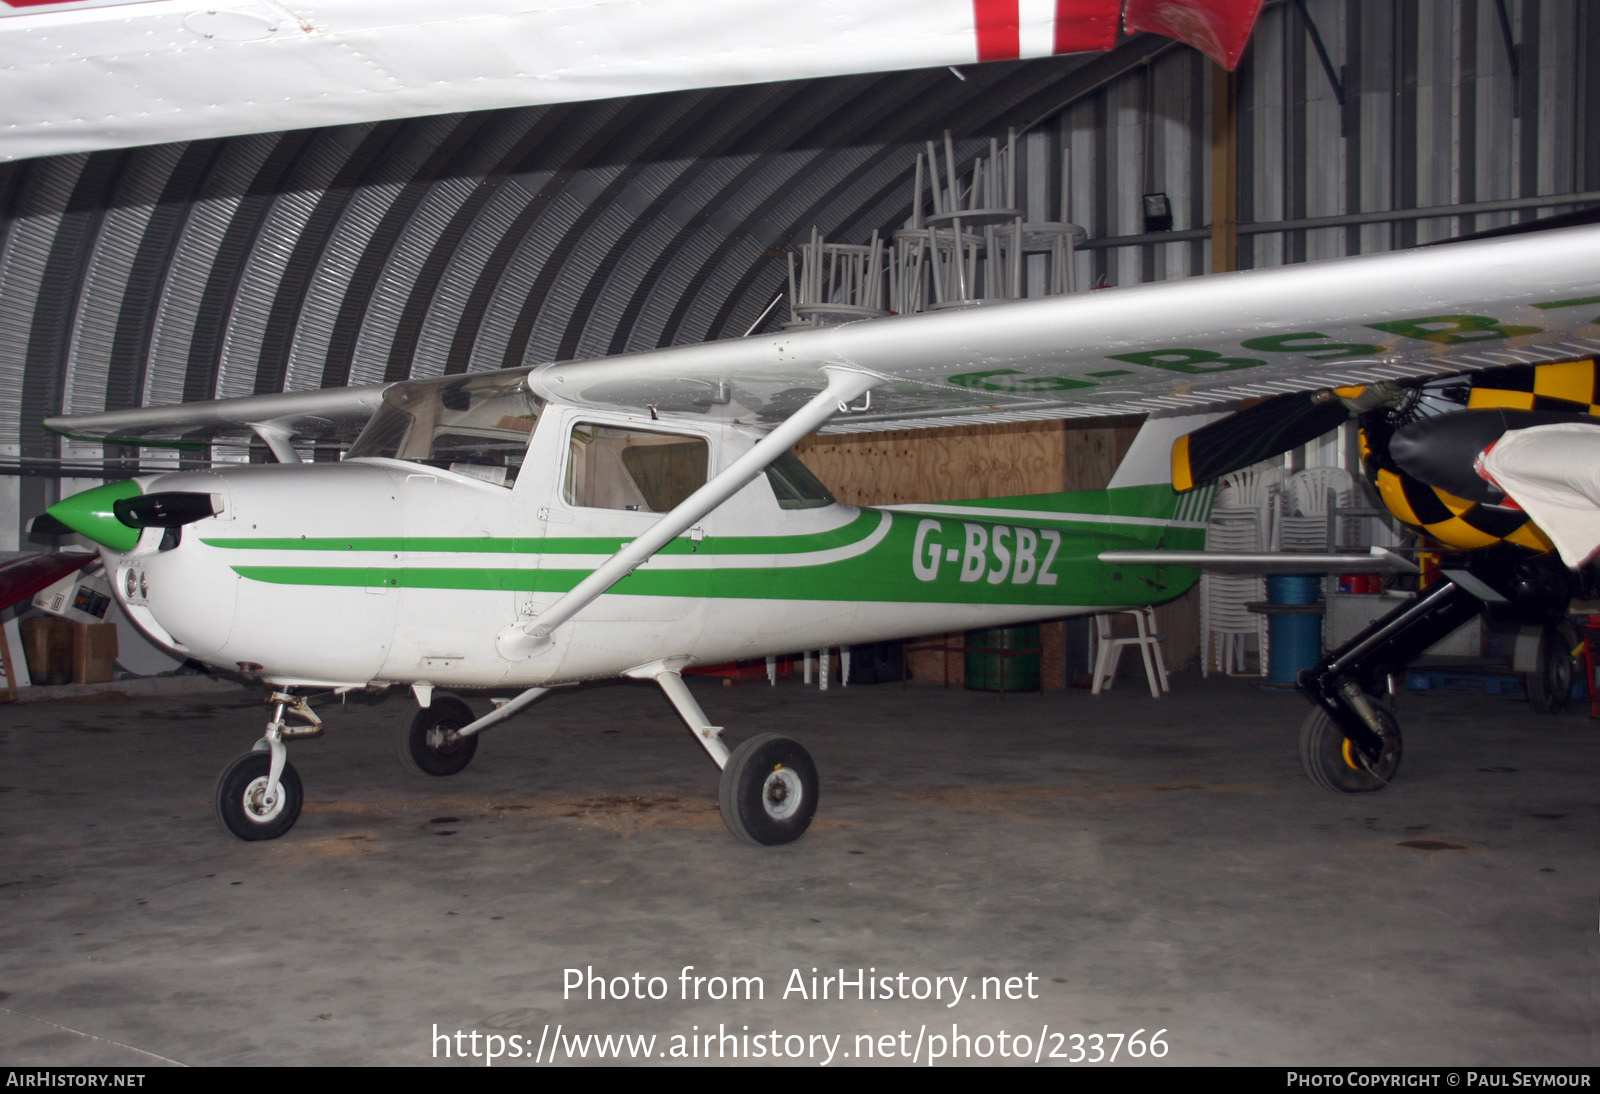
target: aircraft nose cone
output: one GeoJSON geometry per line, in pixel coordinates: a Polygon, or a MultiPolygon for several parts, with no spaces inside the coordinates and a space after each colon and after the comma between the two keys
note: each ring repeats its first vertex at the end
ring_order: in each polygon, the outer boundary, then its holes
{"type": "Polygon", "coordinates": [[[65,498],[46,510],[49,515],[92,541],[120,552],[130,551],[136,544],[141,531],[121,522],[112,510],[116,501],[140,496],[141,491],[137,483],[130,479],[100,486],[65,498]]]}

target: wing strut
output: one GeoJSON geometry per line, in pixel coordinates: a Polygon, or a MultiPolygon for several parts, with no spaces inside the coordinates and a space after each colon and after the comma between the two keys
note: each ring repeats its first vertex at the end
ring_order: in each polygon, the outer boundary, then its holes
{"type": "Polygon", "coordinates": [[[510,625],[497,638],[497,650],[508,660],[523,660],[550,646],[550,634],[664,547],[762,473],[769,464],[850,402],[884,381],[882,377],[835,366],[824,366],[828,384],[823,391],[649,528],[645,533],[627,544],[534,619],[510,625]]]}
{"type": "Polygon", "coordinates": [[[544,687],[530,687],[512,699],[496,707],[492,712],[477,719],[457,731],[457,737],[471,737],[509,718],[523,709],[551,689],[544,687]]]}
{"type": "Polygon", "coordinates": [[[282,426],[268,423],[250,422],[250,428],[267,446],[279,463],[294,464],[302,462],[292,443],[292,431],[282,426]]]}

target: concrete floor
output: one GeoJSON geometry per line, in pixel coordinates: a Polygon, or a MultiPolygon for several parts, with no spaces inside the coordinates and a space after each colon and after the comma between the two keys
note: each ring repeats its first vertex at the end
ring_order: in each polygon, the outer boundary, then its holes
{"type": "Polygon", "coordinates": [[[717,816],[715,771],[652,687],[618,684],[552,694],[508,727],[492,731],[463,775],[428,781],[401,770],[392,740],[409,698],[321,704],[330,732],[290,748],[308,795],[301,823],[281,841],[246,845],[223,833],[211,815],[214,776],[259,733],[266,709],[249,691],[126,700],[110,694],[0,709],[0,1058],[17,1065],[443,1064],[442,1050],[548,1046],[556,1034],[656,1034],[651,1056],[691,1051],[687,1037],[722,1031],[820,1063],[833,1037],[834,1063],[859,1063],[866,1046],[926,1058],[942,1039],[974,1054],[1041,1050],[1045,1062],[1111,1051],[1114,1035],[1159,1034],[1169,1064],[1591,1065],[1600,1060],[1596,856],[1600,825],[1600,729],[1580,711],[1539,718],[1518,700],[1463,693],[1408,695],[1400,711],[1408,736],[1401,778],[1383,793],[1343,797],[1314,789],[1298,771],[1294,733],[1307,707],[1297,696],[1236,681],[1177,676],[1171,696],[1155,702],[1131,678],[1110,694],[988,695],[955,690],[694,684],[705,708],[735,739],[768,729],[802,738],[823,771],[822,808],[810,833],[793,846],[765,850],[734,841],[717,816]],[[962,1000],[809,999],[786,989],[816,976],[968,977],[962,1000]],[[660,1001],[563,995],[568,969],[608,977],[659,976],[660,1001]],[[707,978],[760,977],[764,1000],[683,1000],[682,968],[707,978]],[[1014,978],[1015,999],[977,999],[981,977],[1014,978]]]}

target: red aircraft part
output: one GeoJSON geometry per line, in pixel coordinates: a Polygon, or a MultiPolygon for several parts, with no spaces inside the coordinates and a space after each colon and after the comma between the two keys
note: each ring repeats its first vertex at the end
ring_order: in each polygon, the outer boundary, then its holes
{"type": "Polygon", "coordinates": [[[31,555],[0,562],[0,611],[26,599],[64,577],[79,570],[97,558],[94,554],[78,552],[59,552],[48,554],[31,555]]]}

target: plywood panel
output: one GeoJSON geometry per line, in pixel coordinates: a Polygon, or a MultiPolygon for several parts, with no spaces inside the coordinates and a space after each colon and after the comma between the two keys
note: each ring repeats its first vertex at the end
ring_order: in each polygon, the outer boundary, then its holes
{"type": "MultiPolygon", "coordinates": [[[[972,426],[813,437],[796,446],[795,452],[841,501],[855,505],[888,505],[1103,488],[1130,446],[1138,428],[1137,419],[1116,419],[1087,424],[1061,421],[972,426]]],[[[1193,594],[1157,610],[1170,668],[1181,669],[1198,657],[1198,604],[1193,594]]],[[[1060,688],[1065,677],[1060,623],[1042,628],[1042,671],[1047,687],[1060,688]]],[[[944,656],[930,650],[910,654],[911,670],[915,679],[944,680],[944,656]]],[[[963,678],[963,657],[949,656],[949,681],[959,684],[963,678]]],[[[960,632],[949,637],[951,645],[961,645],[960,632]]]]}
{"type": "Polygon", "coordinates": [[[1136,426],[1122,421],[1090,427],[1066,422],[1022,423],[813,437],[796,446],[795,451],[842,502],[858,505],[887,505],[1100,488],[1105,485],[1136,433],[1136,426]]]}

